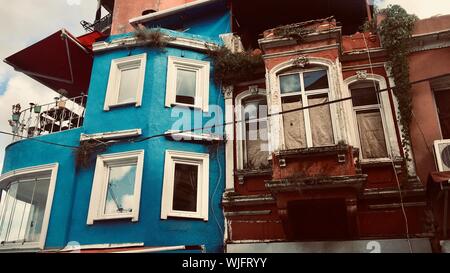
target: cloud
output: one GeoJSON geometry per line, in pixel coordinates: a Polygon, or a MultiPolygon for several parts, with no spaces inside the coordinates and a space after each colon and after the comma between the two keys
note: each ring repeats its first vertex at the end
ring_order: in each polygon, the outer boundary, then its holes
{"type": "MultiPolygon", "coordinates": [[[[28,106],[28,102],[43,103],[53,102],[54,92],[23,74],[15,71],[8,65],[1,61],[9,56],[63,28],[77,36],[85,33],[79,22],[83,20],[92,22],[95,16],[97,1],[89,0],[81,0],[79,5],[69,5],[68,1],[60,0],[46,0],[44,5],[41,1],[18,0],[8,2],[7,8],[0,9],[0,49],[0,129],[10,132],[10,128],[8,124],[11,114],[11,105],[17,103],[21,103],[23,108],[28,106]]],[[[3,165],[4,150],[5,146],[11,142],[11,137],[0,135],[0,171],[3,165]]]]}
{"type": "Polygon", "coordinates": [[[401,6],[409,12],[407,13],[416,14],[420,19],[428,18],[433,16],[438,15],[450,14],[450,0],[434,0],[430,1],[420,0],[383,0],[381,1],[376,1],[376,2],[380,8],[384,8],[390,5],[397,4],[401,6]]]}
{"type": "MultiPolygon", "coordinates": [[[[15,74],[8,82],[6,92],[2,95],[0,95],[0,130],[2,131],[11,132],[11,128],[8,123],[8,121],[11,117],[11,106],[20,102],[22,109],[28,108],[30,102],[38,104],[45,104],[53,101],[53,98],[58,94],[35,81],[23,74],[15,74]]],[[[7,145],[11,143],[12,137],[3,135],[0,135],[0,169],[3,166],[4,150],[7,145]]]]}

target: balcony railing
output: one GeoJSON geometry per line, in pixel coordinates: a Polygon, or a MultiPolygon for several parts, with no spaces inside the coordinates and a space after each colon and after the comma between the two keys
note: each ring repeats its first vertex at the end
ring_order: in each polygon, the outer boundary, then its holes
{"type": "Polygon", "coordinates": [[[84,20],[80,22],[84,29],[89,32],[96,31],[103,33],[105,32],[111,27],[112,23],[112,14],[108,14],[100,19],[100,20],[95,21],[94,23],[90,23],[84,20]]]}
{"type": "Polygon", "coordinates": [[[29,138],[77,128],[81,127],[83,124],[85,112],[85,107],[87,100],[87,95],[82,95],[82,96],[71,98],[61,98],[57,97],[54,102],[42,105],[38,105],[31,103],[29,108],[22,110],[19,104],[13,106],[12,118],[8,121],[12,128],[13,142],[24,138],[29,138]]]}

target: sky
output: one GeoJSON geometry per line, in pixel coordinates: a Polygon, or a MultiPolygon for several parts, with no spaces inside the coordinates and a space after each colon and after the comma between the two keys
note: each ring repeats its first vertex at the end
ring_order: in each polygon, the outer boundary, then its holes
{"type": "MultiPolygon", "coordinates": [[[[89,0],[14,0],[2,6],[0,10],[0,62],[0,130],[10,132],[11,128],[7,123],[10,118],[12,105],[18,103],[25,107],[31,102],[41,104],[52,102],[56,93],[21,73],[15,72],[12,68],[1,61],[16,52],[38,41],[63,28],[75,35],[81,35],[85,33],[79,22],[83,20],[92,21],[95,15],[97,0],[89,0]]],[[[426,18],[440,14],[450,14],[450,0],[370,0],[375,2],[379,7],[383,8],[390,4],[398,4],[405,8],[409,13],[413,13],[422,18],[426,18]]],[[[3,165],[4,149],[11,141],[11,136],[0,135],[0,171],[3,165]]],[[[5,2],[8,0],[0,0],[5,2]]]]}

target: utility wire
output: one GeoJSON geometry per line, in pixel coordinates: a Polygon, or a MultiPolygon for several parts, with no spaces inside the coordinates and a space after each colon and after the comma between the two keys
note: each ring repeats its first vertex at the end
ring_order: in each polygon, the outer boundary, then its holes
{"type": "Polygon", "coordinates": [[[78,149],[79,148],[78,146],[74,146],[57,143],[43,140],[35,138],[29,138],[18,135],[11,133],[6,132],[4,131],[0,131],[0,134],[3,134],[11,136],[18,137],[22,139],[26,139],[42,143],[52,145],[68,148],[74,149],[78,149]]]}
{"type": "MultiPolygon", "coordinates": [[[[270,117],[277,116],[285,114],[304,110],[328,105],[341,102],[347,101],[352,99],[354,97],[350,96],[339,99],[333,100],[322,103],[296,108],[271,114],[272,113],[267,113],[267,117],[259,118],[251,118],[247,120],[240,120],[222,123],[223,124],[217,124],[209,126],[190,129],[174,131],[170,132],[163,133],[141,138],[136,140],[131,140],[131,142],[141,142],[155,138],[161,137],[165,137],[183,133],[198,131],[207,129],[211,129],[220,127],[224,127],[228,125],[232,125],[237,124],[248,121],[260,121],[265,120],[270,117]]],[[[412,85],[441,78],[443,77],[450,76],[450,73],[445,74],[433,77],[423,79],[415,81],[410,83],[412,85]]],[[[386,88],[375,91],[378,93],[389,91],[397,87],[386,88]]]]}
{"type": "MultiPolygon", "coordinates": [[[[191,132],[208,129],[224,127],[228,125],[232,125],[241,123],[247,121],[258,121],[265,120],[269,117],[277,116],[285,114],[328,105],[341,102],[347,101],[352,99],[354,97],[350,96],[343,98],[329,101],[322,103],[296,108],[271,114],[272,113],[267,113],[267,117],[261,118],[251,118],[247,120],[241,120],[217,124],[210,126],[196,128],[163,133],[157,134],[150,136],[145,137],[138,139],[133,139],[127,141],[129,142],[141,142],[155,138],[161,137],[165,137],[183,133],[191,132]]],[[[2,131],[0,131],[0,134],[3,134],[17,137],[47,144],[52,145],[74,149],[78,149],[78,146],[74,146],[68,145],[47,141],[34,138],[28,138],[18,135],[2,131]]],[[[450,76],[450,73],[445,74],[433,77],[423,79],[415,81],[410,83],[412,85],[437,79],[448,76],[450,76]]],[[[375,92],[380,93],[385,92],[397,88],[395,87],[379,89],[375,92]]],[[[104,142],[99,145],[105,145],[110,142],[104,142]]],[[[119,142],[118,140],[113,142],[119,142]]]]}

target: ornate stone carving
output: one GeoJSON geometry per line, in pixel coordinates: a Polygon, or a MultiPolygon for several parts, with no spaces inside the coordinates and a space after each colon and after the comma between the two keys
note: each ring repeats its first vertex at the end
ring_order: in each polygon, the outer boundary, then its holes
{"type": "Polygon", "coordinates": [[[259,91],[259,89],[258,85],[253,85],[249,86],[249,92],[253,95],[257,95],[259,91]]]}
{"type": "Polygon", "coordinates": [[[226,86],[222,87],[222,89],[224,96],[225,99],[232,99],[233,97],[233,86],[226,86]]]}
{"type": "Polygon", "coordinates": [[[367,70],[359,70],[361,71],[357,71],[356,74],[358,80],[363,80],[367,79],[368,75],[368,74],[367,70]]]}
{"type": "Polygon", "coordinates": [[[309,60],[307,56],[305,55],[301,55],[303,56],[300,56],[293,61],[293,66],[296,67],[301,68],[305,68],[308,64],[309,66],[309,60]]]}

